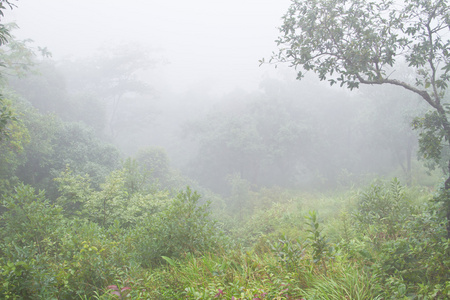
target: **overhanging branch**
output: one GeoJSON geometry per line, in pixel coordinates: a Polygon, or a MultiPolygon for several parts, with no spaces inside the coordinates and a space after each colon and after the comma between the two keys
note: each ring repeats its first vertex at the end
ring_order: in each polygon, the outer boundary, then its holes
{"type": "Polygon", "coordinates": [[[434,108],[438,110],[440,109],[439,105],[434,101],[428,93],[427,91],[423,90],[421,90],[402,81],[401,81],[394,79],[388,79],[386,78],[378,80],[368,80],[364,79],[361,75],[357,74],[356,75],[357,79],[358,77],[359,82],[363,84],[374,85],[390,84],[402,87],[419,95],[428,103],[434,108]]]}

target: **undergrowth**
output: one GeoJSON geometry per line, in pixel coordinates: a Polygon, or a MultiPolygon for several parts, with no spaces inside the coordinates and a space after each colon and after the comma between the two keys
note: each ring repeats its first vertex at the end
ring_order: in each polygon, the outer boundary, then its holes
{"type": "MultiPolygon", "coordinates": [[[[44,193],[24,185],[17,187],[15,192],[4,196],[0,238],[0,296],[4,299],[447,299],[450,295],[450,247],[440,209],[441,202],[431,201],[434,197],[418,189],[404,187],[396,180],[387,183],[375,182],[367,188],[331,196],[304,194],[288,191],[283,192],[283,196],[269,189],[251,192],[251,203],[247,206],[247,215],[237,217],[232,214],[233,210],[223,210],[216,220],[212,219],[210,205],[199,203],[200,195],[188,189],[173,197],[157,191],[146,193],[137,190],[132,194],[111,188],[112,184],[122,186],[119,172],[103,191],[73,190],[84,185],[72,185],[71,194],[63,195],[68,208],[69,195],[77,206],[78,211],[67,213],[62,206],[48,202],[44,193]],[[102,204],[102,195],[107,193],[113,208],[123,210],[124,215],[104,209],[102,217],[93,217],[92,203],[102,204]],[[139,211],[139,201],[152,201],[143,205],[144,211],[139,211]],[[262,206],[257,206],[258,198],[263,199],[262,206]]],[[[68,178],[69,174],[64,174],[66,180],[85,182],[83,178],[68,178]]]]}

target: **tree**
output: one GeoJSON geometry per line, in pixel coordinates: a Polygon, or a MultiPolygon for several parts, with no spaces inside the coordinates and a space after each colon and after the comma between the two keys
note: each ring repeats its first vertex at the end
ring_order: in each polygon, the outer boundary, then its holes
{"type": "Polygon", "coordinates": [[[154,184],[157,182],[161,183],[163,186],[167,187],[168,183],[170,180],[171,176],[170,163],[169,158],[164,148],[158,147],[148,147],[144,148],[141,148],[136,155],[136,163],[138,163],[142,173],[147,175],[149,180],[154,184]]]}
{"type": "Polygon", "coordinates": [[[289,97],[267,93],[244,94],[246,93],[236,92],[224,97],[223,102],[202,118],[186,124],[185,131],[190,140],[195,142],[198,148],[189,165],[191,175],[213,190],[227,193],[227,178],[233,174],[256,185],[289,185],[299,172],[314,145],[310,144],[312,131],[309,121],[299,102],[290,101],[289,97]]]}
{"type": "Polygon", "coordinates": [[[33,58],[35,53],[29,46],[29,40],[20,41],[10,34],[10,30],[16,27],[14,23],[7,26],[0,27],[0,40],[4,39],[8,39],[8,44],[4,45],[0,42],[0,87],[3,91],[0,91],[0,141],[4,138],[9,138],[10,136],[12,123],[18,120],[17,119],[14,109],[11,108],[10,102],[5,96],[5,90],[7,86],[5,78],[8,77],[19,77],[29,72],[34,64],[33,58]],[[3,27],[8,34],[5,38],[2,34],[3,27]]]}
{"type": "Polygon", "coordinates": [[[135,128],[131,131],[144,127],[149,120],[149,99],[153,98],[154,93],[152,88],[143,80],[146,70],[156,65],[158,61],[151,58],[149,53],[145,48],[134,45],[111,46],[107,49],[103,49],[93,57],[72,61],[65,61],[59,68],[66,79],[67,90],[70,95],[85,97],[89,95],[104,102],[106,112],[107,132],[114,138],[121,134],[129,135],[129,127],[125,131],[122,127],[136,124],[140,128],[135,128]]]}
{"type": "Polygon", "coordinates": [[[11,108],[9,103],[4,99],[2,97],[0,93],[0,141],[2,141],[5,137],[8,138],[10,137],[10,123],[15,121],[16,119],[14,112],[11,108]]]}
{"type": "MultiPolygon", "coordinates": [[[[3,24],[0,24],[0,46],[7,44],[10,36],[10,28],[3,24]]],[[[3,11],[8,7],[11,9],[16,6],[9,0],[0,0],[0,19],[5,16],[4,15],[3,11]]]]}
{"type": "MultiPolygon", "coordinates": [[[[4,136],[8,137],[9,129],[7,125],[11,122],[15,120],[13,113],[5,102],[2,95],[0,93],[0,142],[4,136]]],[[[0,47],[8,43],[10,36],[11,38],[10,32],[10,28],[4,24],[0,24],[0,47]]],[[[0,0],[0,20],[4,15],[3,11],[7,8],[5,7],[8,6],[12,9],[13,5],[10,1],[6,0],[0,0]]],[[[0,62],[0,67],[5,67],[5,62],[4,64],[3,58],[0,62]]],[[[0,73],[0,77],[3,75],[0,73]]]]}
{"type": "MultiPolygon", "coordinates": [[[[18,40],[11,34],[12,30],[19,27],[14,23],[9,23],[7,24],[0,24],[0,87],[3,88],[6,86],[6,77],[19,77],[24,75],[29,72],[34,65],[35,51],[29,45],[32,41],[28,39],[24,40],[18,40]]],[[[10,101],[3,96],[4,91],[0,91],[0,141],[6,138],[10,138],[12,123],[16,122],[17,120],[14,110],[10,106],[10,101]]],[[[4,17],[4,10],[8,7],[11,9],[16,6],[10,0],[0,0],[0,22],[2,17],[4,17]]],[[[51,55],[46,48],[42,48],[38,47],[38,50],[45,58],[51,55]]]]}
{"type": "MultiPolygon", "coordinates": [[[[18,178],[14,175],[21,163],[23,153],[27,146],[30,140],[30,131],[19,117],[14,117],[15,121],[7,123],[6,131],[0,133],[0,194],[11,188],[16,184],[18,178]]],[[[20,107],[12,95],[9,95],[7,99],[3,99],[3,103],[9,108],[11,112],[20,111],[20,107]]]]}
{"type": "MultiPolygon", "coordinates": [[[[54,200],[56,193],[56,186],[52,179],[69,165],[75,174],[89,174],[95,187],[99,185],[109,173],[119,167],[120,155],[119,151],[111,145],[104,142],[96,137],[92,129],[81,123],[73,123],[63,122],[54,115],[42,115],[28,103],[16,104],[20,117],[19,121],[23,123],[25,134],[14,136],[15,145],[19,141],[23,144],[20,159],[16,167],[12,169],[13,173],[5,176],[15,175],[22,182],[47,191],[47,195],[50,200],[54,200]]],[[[5,155],[3,153],[0,157],[0,163],[5,155]]]]}
{"type": "MultiPolygon", "coordinates": [[[[320,80],[328,80],[331,85],[337,83],[350,89],[358,88],[360,84],[377,85],[393,85],[401,87],[419,96],[430,105],[433,113],[426,116],[425,122],[416,122],[417,128],[425,128],[426,132],[419,137],[422,153],[429,158],[438,159],[444,146],[450,148],[450,124],[444,99],[450,78],[450,41],[449,37],[450,25],[450,8],[445,0],[404,0],[400,1],[384,0],[377,1],[361,0],[346,1],[338,0],[315,0],[309,1],[293,0],[287,12],[283,17],[283,23],[277,43],[280,48],[278,53],[272,56],[271,61],[286,63],[295,68],[301,67],[306,71],[312,71],[318,74],[320,80]],[[396,78],[396,70],[406,62],[410,71],[408,78],[396,78]],[[434,120],[432,127],[426,127],[430,119],[434,120]]],[[[442,197],[446,207],[447,231],[450,239],[450,200],[446,197],[442,197]]],[[[445,182],[444,191],[450,191],[450,159],[446,164],[449,176],[445,182]]],[[[297,78],[301,79],[304,74],[299,70],[297,78]]]]}

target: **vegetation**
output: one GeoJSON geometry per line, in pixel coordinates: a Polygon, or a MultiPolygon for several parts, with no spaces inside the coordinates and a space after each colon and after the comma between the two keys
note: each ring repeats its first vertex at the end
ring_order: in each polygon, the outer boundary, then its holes
{"type": "MultiPolygon", "coordinates": [[[[373,85],[392,85],[401,87],[417,95],[433,109],[422,118],[417,118],[414,123],[415,128],[422,132],[419,136],[420,153],[426,158],[439,163],[443,146],[450,147],[450,124],[447,114],[447,106],[444,101],[450,78],[450,60],[448,32],[450,28],[450,8],[446,1],[407,0],[396,2],[391,0],[373,1],[359,0],[350,2],[331,0],[307,1],[293,0],[288,12],[283,16],[283,25],[280,29],[281,35],[277,42],[281,46],[279,54],[271,58],[277,61],[286,62],[295,67],[299,66],[308,71],[313,71],[319,75],[320,80],[328,80],[331,85],[338,83],[350,89],[358,88],[360,84],[373,85]],[[409,77],[402,77],[400,72],[395,73],[405,62],[409,71],[409,77]]],[[[447,232],[450,240],[450,200],[445,196],[450,188],[450,158],[445,164],[448,177],[445,182],[443,194],[438,198],[445,203],[444,207],[447,211],[447,232]]],[[[299,70],[297,78],[302,79],[303,73],[299,70]]]]}
{"type": "MultiPolygon", "coordinates": [[[[16,72],[3,72],[0,123],[0,299],[370,299],[450,299],[450,240],[448,236],[448,188],[440,189],[438,183],[446,173],[427,173],[414,158],[414,134],[407,125],[424,110],[412,106],[408,113],[402,110],[410,99],[391,93],[399,101],[389,107],[390,116],[386,116],[387,90],[358,96],[367,100],[365,109],[350,98],[342,102],[328,97],[330,90],[313,92],[277,80],[263,83],[264,92],[254,94],[237,93],[208,112],[183,123],[187,142],[177,147],[186,153],[190,178],[174,168],[169,152],[164,147],[148,146],[126,156],[113,143],[124,129],[142,125],[141,121],[117,121],[137,108],[118,110],[124,101],[142,97],[148,87],[131,75],[148,65],[139,59],[131,64],[121,64],[123,56],[105,58],[89,82],[72,81],[66,89],[64,71],[45,58],[34,58],[27,64],[31,49],[14,47],[16,52],[0,51],[1,60],[19,58],[24,68],[40,68],[41,74],[18,80],[16,72]],[[333,119],[337,107],[344,104],[346,115],[333,119]],[[364,142],[370,150],[353,149],[364,142]],[[313,97],[320,106],[305,105],[313,97]],[[100,74],[110,67],[112,71],[104,79],[100,74]],[[87,112],[99,113],[99,119],[88,117],[87,112]],[[74,108],[71,116],[63,106],[74,108]],[[303,101],[297,100],[297,93],[302,93],[303,101]],[[72,92],[79,87],[83,94],[72,92]]],[[[343,72],[342,82],[352,88],[359,83],[391,83],[381,67],[392,67],[397,41],[404,51],[411,45],[399,37],[391,36],[400,17],[411,16],[413,6],[425,4],[419,1],[409,1],[404,11],[385,15],[383,11],[366,12],[366,21],[376,25],[389,16],[392,31],[383,32],[391,39],[392,52],[384,48],[383,36],[364,24],[371,45],[383,47],[360,56],[350,48],[343,57],[354,59],[352,68],[338,56],[316,69],[324,61],[297,62],[322,74],[343,72]],[[365,59],[379,53],[385,59],[373,64],[365,59]]],[[[418,153],[429,154],[428,166],[440,166],[446,154],[439,142],[448,135],[438,108],[413,124],[420,129],[418,153]]],[[[338,1],[294,2],[285,20],[286,38],[295,38],[292,28],[312,21],[313,14],[303,14],[311,9],[315,13],[323,4],[331,12],[370,7],[384,9],[388,2],[373,4],[355,0],[350,8],[338,1]]],[[[423,89],[434,86],[444,92],[447,70],[439,78],[424,76],[423,89]]],[[[363,19],[344,14],[315,15],[331,22],[357,22],[363,19]]],[[[307,50],[295,44],[288,54],[314,60],[307,50]]],[[[423,33],[419,22],[415,31],[407,26],[405,39],[423,33]]],[[[447,5],[438,0],[435,12],[447,13],[445,21],[448,26],[447,5]]],[[[445,94],[436,93],[431,100],[444,107],[445,94]]],[[[20,43],[8,32],[0,42],[20,43]]],[[[440,60],[447,62],[448,54],[437,44],[440,60]]],[[[419,58],[409,55],[411,67],[421,67],[419,58]]],[[[336,34],[318,26],[319,37],[336,34]]],[[[412,47],[426,47],[423,40],[412,47]]],[[[0,11],[9,1],[0,1],[0,11]]],[[[412,22],[420,21],[420,10],[412,22]]],[[[12,65],[3,64],[4,71],[8,71],[12,65]]],[[[361,33],[358,26],[352,34],[361,33]]],[[[73,77],[84,77],[74,72],[73,77]]]]}
{"type": "MultiPolygon", "coordinates": [[[[351,191],[341,195],[318,199],[324,195],[301,195],[293,201],[290,197],[283,197],[226,226],[212,220],[208,204],[198,205],[199,195],[189,189],[182,191],[173,198],[161,191],[128,193],[118,175],[109,178],[98,192],[85,187],[87,180],[65,172],[59,180],[62,197],[54,204],[47,200],[44,192],[23,184],[16,187],[15,191],[3,196],[1,248],[1,295],[7,299],[71,299],[80,298],[103,299],[121,299],[125,294],[134,299],[211,299],[215,298],[234,299],[302,299],[408,299],[412,296],[425,299],[446,299],[450,294],[448,273],[450,254],[444,219],[435,212],[442,203],[429,201],[430,195],[417,189],[406,189],[396,180],[386,183],[376,182],[361,191],[351,191]],[[332,210],[320,210],[324,205],[336,207],[332,210]],[[253,233],[247,234],[249,227],[253,233]]],[[[257,191],[258,199],[271,198],[270,191],[257,191]]]]}

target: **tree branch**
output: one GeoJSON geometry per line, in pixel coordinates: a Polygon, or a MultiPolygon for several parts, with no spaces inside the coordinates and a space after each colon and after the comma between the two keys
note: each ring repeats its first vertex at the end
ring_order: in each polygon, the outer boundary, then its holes
{"type": "Polygon", "coordinates": [[[430,45],[429,55],[428,58],[428,62],[430,66],[432,72],[431,77],[431,84],[433,88],[433,92],[435,100],[435,101],[439,106],[440,104],[440,98],[439,98],[436,86],[436,69],[433,61],[435,57],[433,49],[434,45],[433,38],[433,34],[430,26],[431,22],[434,17],[436,9],[437,8],[435,8],[426,25],[427,32],[428,34],[428,38],[430,45]]]}
{"type": "Polygon", "coordinates": [[[428,93],[427,91],[423,90],[419,90],[419,89],[404,82],[400,81],[396,79],[391,79],[385,78],[378,80],[367,80],[363,78],[360,74],[355,74],[358,79],[360,83],[365,84],[371,85],[375,85],[390,84],[402,87],[419,95],[435,109],[439,109],[439,105],[434,101],[428,93]]]}

